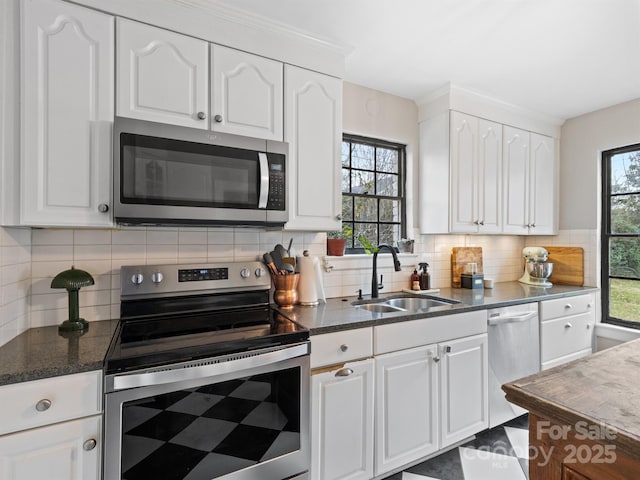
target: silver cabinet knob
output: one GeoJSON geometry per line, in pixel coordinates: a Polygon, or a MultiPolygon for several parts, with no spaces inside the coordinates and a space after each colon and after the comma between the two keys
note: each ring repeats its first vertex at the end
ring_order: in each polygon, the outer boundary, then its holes
{"type": "Polygon", "coordinates": [[[40,399],[42,400],[38,401],[35,407],[37,411],[42,412],[46,411],[47,410],[51,407],[52,403],[49,399],[40,399]]]}
{"type": "Polygon", "coordinates": [[[206,118],[207,116],[205,112],[200,111],[200,112],[197,113],[197,118],[201,120],[207,119],[206,118]]]}
{"type": "Polygon", "coordinates": [[[570,303],[566,304],[564,308],[566,309],[570,309],[573,308],[572,304],[568,304],[570,303]]]}
{"type": "Polygon", "coordinates": [[[342,368],[336,372],[335,375],[337,377],[345,377],[350,375],[354,373],[352,369],[348,368],[342,368]]]}
{"type": "Polygon", "coordinates": [[[144,277],[141,273],[138,273],[131,276],[131,282],[135,285],[139,285],[143,283],[144,277]]]}
{"type": "Polygon", "coordinates": [[[109,207],[108,204],[102,203],[98,205],[98,211],[101,213],[105,213],[109,211],[109,207]]]}
{"type": "Polygon", "coordinates": [[[340,346],[340,350],[343,352],[346,352],[348,350],[349,346],[347,344],[343,344],[340,346]]]}
{"type": "Polygon", "coordinates": [[[342,220],[342,216],[343,215],[340,214],[336,215],[335,219],[336,217],[336,221],[337,220],[341,221],[342,220]]]}
{"type": "Polygon", "coordinates": [[[569,329],[573,327],[573,325],[569,322],[567,322],[564,326],[565,329],[569,329]]]}
{"type": "Polygon", "coordinates": [[[434,358],[433,356],[433,361],[437,363],[438,362],[440,361],[440,357],[439,356],[435,356],[434,358]]]}
{"type": "Polygon", "coordinates": [[[88,439],[90,440],[86,440],[83,444],[83,449],[86,451],[90,451],[94,449],[97,445],[97,441],[94,439],[88,439]]]}
{"type": "Polygon", "coordinates": [[[218,114],[214,116],[214,121],[217,123],[221,123],[223,120],[223,116],[218,114]]]}
{"type": "Polygon", "coordinates": [[[587,330],[591,329],[591,325],[592,324],[588,323],[587,322],[586,327],[587,330]]]}
{"type": "Polygon", "coordinates": [[[152,282],[158,284],[162,282],[164,277],[163,278],[163,274],[160,272],[154,272],[151,277],[152,282]]]}

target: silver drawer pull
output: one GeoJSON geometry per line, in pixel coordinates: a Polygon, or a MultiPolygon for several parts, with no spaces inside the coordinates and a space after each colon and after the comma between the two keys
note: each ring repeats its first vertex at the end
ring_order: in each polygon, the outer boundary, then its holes
{"type": "Polygon", "coordinates": [[[336,372],[335,375],[337,377],[345,377],[349,376],[354,373],[352,369],[348,368],[342,368],[336,372]]]}
{"type": "Polygon", "coordinates": [[[573,327],[573,325],[569,322],[565,324],[564,327],[565,329],[569,329],[573,327]]]}
{"type": "Polygon", "coordinates": [[[568,304],[565,305],[565,309],[570,309],[574,307],[572,305],[568,303],[568,304]]]}
{"type": "Polygon", "coordinates": [[[43,412],[47,410],[51,407],[52,403],[49,399],[43,399],[39,401],[38,401],[35,407],[37,411],[42,412],[43,412]]]}
{"type": "Polygon", "coordinates": [[[94,439],[90,439],[86,441],[85,441],[83,445],[83,449],[86,451],[90,451],[94,449],[97,445],[97,441],[94,439]]]}
{"type": "Polygon", "coordinates": [[[346,352],[348,350],[349,346],[347,344],[343,344],[340,346],[340,350],[343,352],[346,352]]]}

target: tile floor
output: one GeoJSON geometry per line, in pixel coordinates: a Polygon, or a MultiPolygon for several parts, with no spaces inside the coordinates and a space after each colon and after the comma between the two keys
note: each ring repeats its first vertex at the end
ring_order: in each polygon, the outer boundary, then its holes
{"type": "Polygon", "coordinates": [[[475,439],[445,453],[386,478],[385,480],[528,480],[528,416],[524,415],[502,425],[478,434],[475,439]]]}

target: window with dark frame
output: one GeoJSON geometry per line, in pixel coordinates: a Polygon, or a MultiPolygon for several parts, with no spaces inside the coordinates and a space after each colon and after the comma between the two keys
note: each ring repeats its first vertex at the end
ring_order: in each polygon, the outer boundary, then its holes
{"type": "Polygon", "coordinates": [[[351,233],[347,239],[347,253],[363,253],[367,246],[376,246],[383,243],[393,245],[406,236],[405,213],[405,176],[406,146],[381,140],[344,134],[342,145],[342,205],[343,229],[351,233]]]}
{"type": "Polygon", "coordinates": [[[602,272],[601,276],[602,294],[602,318],[604,322],[640,329],[640,144],[605,151],[602,155],[602,198],[603,204],[601,244],[602,272]]]}

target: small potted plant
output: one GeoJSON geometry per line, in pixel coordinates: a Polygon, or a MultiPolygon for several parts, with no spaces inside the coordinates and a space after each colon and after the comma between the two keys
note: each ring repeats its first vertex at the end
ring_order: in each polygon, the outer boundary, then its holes
{"type": "Polygon", "coordinates": [[[332,231],[327,233],[327,256],[343,256],[345,252],[347,239],[352,235],[352,230],[350,226],[344,223],[341,231],[332,231]]]}

